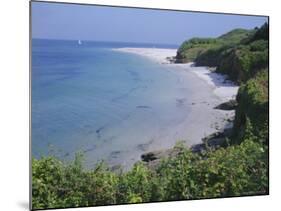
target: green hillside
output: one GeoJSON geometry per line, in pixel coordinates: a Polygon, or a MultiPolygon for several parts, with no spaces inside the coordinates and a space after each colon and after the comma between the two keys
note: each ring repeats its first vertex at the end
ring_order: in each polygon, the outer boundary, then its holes
{"type": "MultiPolygon", "coordinates": [[[[254,33],[254,30],[236,29],[235,29],[225,34],[224,34],[217,38],[193,38],[182,43],[180,47],[177,52],[176,60],[178,63],[182,63],[196,61],[197,59],[199,56],[203,56],[200,61],[196,62],[202,62],[203,64],[203,57],[208,57],[204,59],[206,59],[211,56],[216,56],[214,55],[218,54],[224,50],[235,45],[243,40],[253,33],[254,33]]],[[[215,62],[213,64],[208,66],[217,66],[215,62]]],[[[212,60],[217,58],[209,58],[209,60],[212,60]]]]}

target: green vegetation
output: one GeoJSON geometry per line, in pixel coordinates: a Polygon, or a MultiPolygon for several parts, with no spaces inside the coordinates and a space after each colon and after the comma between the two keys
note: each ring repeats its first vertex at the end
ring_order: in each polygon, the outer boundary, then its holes
{"type": "Polygon", "coordinates": [[[228,75],[230,79],[235,81],[240,84],[245,82],[256,74],[261,69],[268,68],[268,33],[269,27],[266,22],[262,27],[251,30],[237,29],[231,31],[217,38],[203,38],[205,39],[196,38],[186,41],[181,45],[177,53],[176,61],[181,63],[188,62],[194,62],[198,66],[206,66],[217,67],[217,72],[223,73],[228,75]]]}
{"type": "Polygon", "coordinates": [[[260,141],[267,145],[268,143],[269,123],[269,119],[268,112],[269,114],[268,87],[268,68],[260,71],[255,77],[249,80],[244,84],[240,87],[237,98],[238,103],[238,107],[236,110],[234,129],[234,142],[238,143],[250,134],[255,140],[260,141]]]}
{"type": "Polygon", "coordinates": [[[220,36],[218,39],[222,40],[226,44],[237,44],[248,37],[253,35],[255,33],[256,29],[252,30],[240,29],[234,29],[227,33],[220,36]]]}
{"type": "Polygon", "coordinates": [[[218,65],[217,71],[228,75],[230,79],[234,80],[241,84],[254,76],[260,69],[267,68],[268,64],[268,40],[258,40],[253,42],[246,45],[240,45],[223,52],[221,55],[221,59],[218,65]]]}
{"type": "Polygon", "coordinates": [[[267,148],[260,143],[247,139],[242,144],[225,148],[221,148],[215,151],[211,150],[198,154],[193,153],[182,146],[174,146],[181,149],[177,157],[172,157],[162,161],[161,165],[155,169],[149,169],[142,162],[136,163],[130,171],[124,172],[114,173],[107,168],[102,163],[92,170],[86,170],[82,168],[81,158],[78,156],[73,163],[67,165],[53,157],[46,157],[39,160],[33,159],[32,161],[33,197],[32,201],[33,209],[67,207],[88,206],[112,204],[175,200],[247,195],[260,194],[266,194],[268,181],[267,173],[267,148]]]}
{"type": "Polygon", "coordinates": [[[175,146],[178,155],[168,157],[155,167],[151,168],[143,162],[136,163],[131,170],[125,172],[121,170],[113,172],[103,163],[90,170],[84,169],[82,163],[82,156],[78,154],[72,163],[66,164],[54,157],[46,157],[32,160],[32,209],[71,207],[161,201],[248,195],[268,194],[268,114],[269,110],[268,91],[268,24],[266,23],[262,27],[251,30],[236,29],[216,39],[207,39],[195,38],[183,43],[178,52],[177,58],[178,62],[195,61],[197,65],[216,66],[218,72],[224,73],[241,85],[237,98],[237,105],[232,138],[227,141],[228,145],[215,150],[210,148],[200,153],[194,153],[180,144],[175,146]]]}
{"type": "Polygon", "coordinates": [[[208,49],[214,47],[218,45],[220,45],[217,41],[217,39],[207,38],[193,38],[183,43],[180,47],[177,52],[177,56],[176,58],[177,62],[190,62],[194,60],[197,56],[203,53],[208,49]]]}
{"type": "Polygon", "coordinates": [[[217,60],[210,65],[209,63],[208,66],[217,66],[218,58],[214,58],[215,56],[219,56],[220,53],[227,48],[231,47],[235,45],[245,39],[253,33],[253,30],[235,29],[217,38],[193,38],[184,42],[180,47],[177,52],[176,60],[178,63],[182,63],[195,61],[201,65],[207,65],[204,60],[209,59],[207,61],[217,60]]]}

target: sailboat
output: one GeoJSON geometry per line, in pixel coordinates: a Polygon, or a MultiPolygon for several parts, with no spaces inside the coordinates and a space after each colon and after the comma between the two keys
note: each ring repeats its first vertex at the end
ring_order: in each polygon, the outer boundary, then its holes
{"type": "Polygon", "coordinates": [[[80,40],[78,40],[78,44],[81,45],[82,43],[82,41],[80,40]]]}

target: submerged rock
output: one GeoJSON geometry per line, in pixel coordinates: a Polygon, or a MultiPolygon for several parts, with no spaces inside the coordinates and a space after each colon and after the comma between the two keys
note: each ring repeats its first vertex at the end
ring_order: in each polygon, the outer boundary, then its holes
{"type": "Polygon", "coordinates": [[[147,109],[152,108],[150,106],[142,105],[138,105],[140,106],[136,106],[136,108],[142,108],[147,109]]]}

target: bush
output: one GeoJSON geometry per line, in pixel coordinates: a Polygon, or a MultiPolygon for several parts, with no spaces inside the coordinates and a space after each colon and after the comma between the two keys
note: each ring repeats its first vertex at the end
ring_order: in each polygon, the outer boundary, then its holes
{"type": "Polygon", "coordinates": [[[268,69],[260,71],[253,79],[251,79],[240,87],[237,96],[238,106],[236,110],[234,126],[235,139],[234,139],[236,143],[240,143],[245,137],[245,130],[247,130],[251,127],[252,132],[255,137],[260,141],[267,143],[268,139],[268,132],[269,118],[268,114],[269,110],[268,91],[268,69]]]}
{"type": "Polygon", "coordinates": [[[218,150],[205,152],[204,156],[199,156],[185,149],[182,152],[179,156],[170,159],[164,162],[163,163],[159,170],[163,183],[166,187],[165,200],[191,199],[221,197],[245,195],[250,195],[260,193],[267,193],[268,178],[267,177],[267,154],[264,152],[268,149],[261,144],[249,140],[245,140],[241,145],[235,146],[231,146],[227,148],[221,148],[218,150]]]}
{"type": "Polygon", "coordinates": [[[222,148],[215,150],[209,150],[199,155],[192,152],[182,146],[177,146],[179,155],[165,159],[156,169],[150,169],[141,162],[136,163],[132,169],[127,172],[112,172],[102,163],[92,170],[84,170],[81,165],[81,160],[77,159],[72,164],[64,164],[55,158],[51,157],[42,158],[41,160],[32,159],[32,177],[33,181],[32,192],[32,203],[33,209],[70,207],[115,204],[148,202],[157,201],[208,198],[260,194],[268,194],[268,184],[267,169],[268,165],[267,154],[267,147],[259,142],[254,142],[249,138],[239,145],[222,148]]]}
{"type": "Polygon", "coordinates": [[[150,201],[153,190],[151,188],[152,172],[150,172],[142,163],[138,163],[134,165],[134,166],[130,171],[121,175],[119,175],[118,192],[117,199],[118,197],[118,203],[127,203],[146,202],[150,201]]]}
{"type": "MultiPolygon", "coordinates": [[[[228,75],[230,79],[231,79],[241,84],[245,82],[256,75],[261,69],[267,68],[269,63],[268,58],[268,49],[261,51],[251,51],[250,49],[251,47],[242,46],[238,46],[238,47],[230,49],[226,51],[221,54],[221,58],[219,64],[217,68],[217,72],[223,73],[228,75]]],[[[258,49],[259,47],[253,44],[252,49],[258,49]]],[[[261,49],[265,47],[260,47],[261,49]]]]}
{"type": "Polygon", "coordinates": [[[251,43],[250,42],[249,48],[250,46],[250,51],[263,51],[268,50],[269,44],[268,40],[257,40],[255,41],[251,43]]]}
{"type": "Polygon", "coordinates": [[[191,62],[195,60],[197,57],[203,53],[208,49],[215,46],[219,45],[217,39],[209,38],[194,38],[184,42],[180,47],[177,52],[177,57],[176,55],[177,62],[183,63],[187,62],[191,62]]]}

